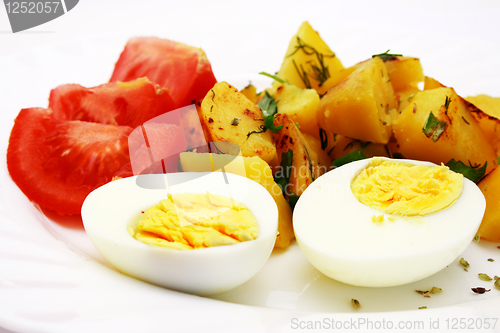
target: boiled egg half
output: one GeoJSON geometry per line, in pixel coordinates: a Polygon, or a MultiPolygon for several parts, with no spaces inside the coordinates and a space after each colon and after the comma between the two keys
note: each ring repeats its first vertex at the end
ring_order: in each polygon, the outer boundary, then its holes
{"type": "Polygon", "coordinates": [[[242,284],[255,275],[265,263],[272,252],[277,234],[278,216],[277,207],[272,197],[261,185],[244,177],[232,174],[218,172],[204,173],[186,173],[141,175],[113,181],[93,191],[86,199],[82,208],[82,217],[85,229],[92,242],[101,255],[122,273],[153,284],[184,292],[201,295],[207,295],[226,291],[242,284]],[[233,199],[247,207],[253,213],[258,225],[258,235],[256,239],[235,244],[209,247],[190,250],[180,250],[145,244],[132,237],[130,230],[136,226],[140,219],[140,215],[171,195],[182,193],[208,193],[233,199]]]}
{"type": "MultiPolygon", "coordinates": [[[[375,188],[368,178],[374,171],[369,168],[381,164],[391,164],[407,166],[425,166],[444,169],[431,163],[411,160],[392,160],[385,158],[373,158],[350,163],[335,169],[316,179],[304,192],[295,206],[293,221],[296,238],[301,250],[312,265],[329,277],[351,285],[369,287],[388,287],[414,282],[436,273],[454,261],[465,249],[473,238],[481,222],[485,208],[485,199],[478,187],[471,181],[461,176],[451,175],[453,179],[443,187],[450,193],[441,193],[435,180],[415,180],[415,187],[409,181],[387,174],[379,176],[377,191],[386,186],[385,182],[394,181],[402,183],[405,192],[411,190],[416,200],[416,211],[407,197],[391,208],[384,200],[376,201],[373,196],[363,194],[375,188]],[[435,192],[431,198],[420,197],[418,186],[426,187],[425,192],[435,192]],[[363,183],[353,183],[360,174],[363,183]]],[[[389,201],[393,201],[407,194],[401,192],[392,195],[389,201]]]]}

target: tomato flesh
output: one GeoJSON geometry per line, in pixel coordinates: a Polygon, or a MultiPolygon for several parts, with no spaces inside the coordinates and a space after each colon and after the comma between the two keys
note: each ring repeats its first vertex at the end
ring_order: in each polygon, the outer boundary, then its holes
{"type": "Polygon", "coordinates": [[[140,78],[129,82],[118,82],[110,83],[91,88],[86,88],[76,84],[68,84],[59,86],[51,91],[49,101],[49,106],[54,112],[54,118],[64,120],[77,120],[107,124],[137,127],[146,121],[176,108],[168,90],[153,84],[146,78],[140,78]]]}
{"type": "Polygon", "coordinates": [[[62,215],[80,214],[82,204],[87,195],[96,188],[112,180],[123,168],[130,161],[128,147],[128,136],[132,130],[132,127],[109,125],[78,121],[71,121],[55,119],[51,110],[40,108],[22,109],[17,117],[11,133],[7,155],[7,166],[12,179],[28,198],[43,207],[53,210],[62,215]]]}
{"type": "Polygon", "coordinates": [[[153,82],[168,89],[178,108],[189,105],[194,101],[201,100],[213,86],[217,82],[214,75],[210,64],[203,50],[170,40],[153,37],[137,37],[129,40],[119,58],[115,66],[110,82],[121,81],[129,81],[142,77],[146,77],[153,82]]]}

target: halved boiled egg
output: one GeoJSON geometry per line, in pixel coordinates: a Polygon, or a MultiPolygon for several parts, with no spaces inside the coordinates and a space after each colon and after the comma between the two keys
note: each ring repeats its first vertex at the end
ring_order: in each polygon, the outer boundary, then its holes
{"type": "Polygon", "coordinates": [[[478,187],[473,182],[442,167],[431,163],[411,160],[392,160],[385,158],[375,158],[353,162],[333,170],[315,180],[301,196],[294,210],[293,223],[297,241],[302,251],[311,264],[324,274],[336,280],[352,285],[370,287],[384,287],[400,285],[420,280],[441,270],[454,261],[472,240],[481,222],[485,208],[485,199],[478,187]],[[379,173],[378,166],[386,168],[379,173]]]}
{"type": "Polygon", "coordinates": [[[240,285],[255,275],[266,262],[272,251],[276,239],[278,219],[277,207],[271,196],[261,185],[244,177],[232,174],[216,172],[210,173],[187,173],[141,175],[117,180],[109,183],[93,191],[86,199],[82,208],[82,217],[86,232],[100,254],[121,272],[147,282],[184,292],[202,295],[206,295],[226,291],[240,285]],[[144,213],[171,195],[186,193],[208,193],[212,195],[221,196],[242,204],[252,212],[258,224],[258,236],[254,239],[233,244],[184,250],[175,249],[146,244],[134,238],[130,231],[136,227],[144,213]]]}

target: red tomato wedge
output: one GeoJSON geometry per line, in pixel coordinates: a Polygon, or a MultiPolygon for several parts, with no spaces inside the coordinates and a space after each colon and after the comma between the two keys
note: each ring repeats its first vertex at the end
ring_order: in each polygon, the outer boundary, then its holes
{"type": "Polygon", "coordinates": [[[176,108],[168,90],[152,83],[146,78],[140,78],[129,82],[118,82],[110,83],[91,88],[86,88],[76,84],[68,84],[59,86],[51,91],[49,101],[49,107],[53,110],[55,119],[68,120],[77,120],[107,124],[137,127],[146,121],[176,108]]]}
{"type": "Polygon", "coordinates": [[[121,81],[128,81],[143,77],[147,77],[151,81],[169,90],[178,108],[186,106],[195,101],[203,99],[216,82],[211,66],[203,50],[174,41],[152,37],[137,37],[129,40],[119,58],[115,66],[110,82],[121,81]]]}
{"type": "Polygon", "coordinates": [[[22,109],[17,117],[10,136],[7,154],[7,164],[9,172],[13,180],[29,199],[43,207],[53,210],[62,215],[80,214],[83,201],[92,190],[110,181],[130,161],[128,146],[128,136],[132,130],[132,127],[100,124],[78,121],[71,121],[55,119],[51,110],[40,108],[22,109]]]}

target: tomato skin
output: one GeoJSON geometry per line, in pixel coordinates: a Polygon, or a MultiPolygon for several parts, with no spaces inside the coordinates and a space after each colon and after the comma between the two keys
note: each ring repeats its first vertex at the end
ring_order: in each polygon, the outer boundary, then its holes
{"type": "Polygon", "coordinates": [[[125,126],[107,125],[77,121],[67,121],[54,119],[52,110],[40,108],[22,109],[15,120],[15,124],[11,132],[7,154],[7,166],[12,179],[25,195],[32,201],[43,207],[53,210],[62,215],[80,214],[83,201],[92,190],[108,182],[130,161],[128,150],[128,136],[132,128],[125,126]]]}
{"type": "Polygon", "coordinates": [[[54,118],[64,120],[79,120],[107,124],[137,127],[146,121],[176,108],[168,90],[153,84],[146,78],[139,78],[129,82],[118,82],[110,83],[91,88],[86,88],[76,84],[68,84],[59,86],[51,91],[49,99],[49,106],[54,112],[54,118]]]}
{"type": "Polygon", "coordinates": [[[115,66],[110,82],[121,81],[129,81],[141,77],[147,77],[153,82],[168,89],[178,108],[189,105],[195,100],[201,100],[217,81],[214,75],[210,64],[203,50],[170,40],[153,37],[137,37],[129,40],[119,58],[115,66]]]}

